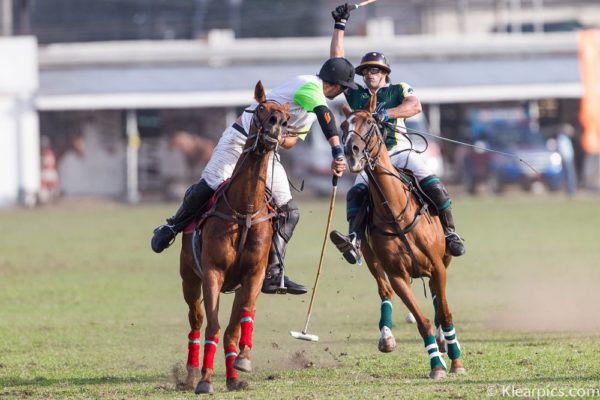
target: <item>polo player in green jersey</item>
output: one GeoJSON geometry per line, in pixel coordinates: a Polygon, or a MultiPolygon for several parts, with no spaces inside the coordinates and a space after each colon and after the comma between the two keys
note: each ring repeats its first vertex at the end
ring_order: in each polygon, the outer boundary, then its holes
{"type": "MultiPolygon", "coordinates": [[[[367,109],[372,95],[376,95],[377,107],[374,116],[378,122],[386,124],[382,125],[387,132],[385,143],[394,165],[412,171],[426,195],[434,202],[445,233],[447,253],[453,256],[462,256],[466,251],[462,240],[456,232],[451,209],[451,200],[447,190],[438,177],[429,170],[419,153],[412,151],[411,142],[400,131],[405,131],[404,119],[414,116],[422,111],[420,102],[413,89],[409,84],[402,82],[393,85],[390,80],[391,68],[385,56],[379,52],[368,52],[363,57],[360,64],[355,68],[356,74],[363,76],[365,86],[359,85],[358,89],[347,89],[344,93],[350,108],[354,110],[367,109]]],[[[362,258],[360,243],[364,233],[364,221],[358,221],[357,216],[368,195],[367,175],[363,172],[357,178],[355,184],[347,194],[347,218],[349,222],[349,236],[336,231],[331,232],[331,239],[350,264],[360,263],[362,258]]],[[[330,50],[330,57],[344,57],[344,30],[351,11],[347,3],[337,7],[332,13],[335,23],[330,50]]]]}

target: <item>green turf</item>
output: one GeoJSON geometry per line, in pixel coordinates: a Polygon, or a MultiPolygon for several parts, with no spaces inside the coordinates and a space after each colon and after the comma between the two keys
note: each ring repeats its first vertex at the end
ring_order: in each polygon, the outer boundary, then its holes
{"type": "MultiPolygon", "coordinates": [[[[254,373],[245,375],[252,389],[242,393],[225,392],[222,348],[217,352],[216,398],[312,399],[317,398],[484,398],[489,395],[508,397],[505,391],[591,389],[600,388],[600,316],[596,286],[600,280],[599,203],[597,199],[528,198],[475,200],[466,198],[455,201],[457,226],[467,241],[467,255],[454,261],[449,270],[448,294],[468,373],[435,383],[427,379],[429,362],[415,326],[403,323],[405,308],[394,298],[394,319],[398,350],[387,355],[377,352],[379,302],[374,281],[365,267],[349,266],[329,245],[309,331],[320,336],[318,344],[291,339],[287,331],[303,329],[309,296],[260,296],[257,308],[253,355],[254,373]]],[[[0,210],[0,398],[103,398],[114,399],[149,398],[187,399],[196,395],[176,390],[176,384],[183,376],[187,345],[187,307],[181,297],[177,246],[157,256],[148,249],[151,229],[173,210],[174,205],[130,207],[106,204],[92,206],[65,205],[36,210],[0,210]]],[[[300,201],[302,218],[288,253],[288,274],[294,279],[311,286],[315,274],[325,226],[327,203],[300,201]]],[[[424,299],[421,280],[412,283],[421,305],[431,317],[430,298],[424,299]]],[[[336,205],[334,228],[345,229],[343,201],[336,205]]],[[[232,296],[224,296],[221,303],[221,321],[225,324],[232,296]]]]}

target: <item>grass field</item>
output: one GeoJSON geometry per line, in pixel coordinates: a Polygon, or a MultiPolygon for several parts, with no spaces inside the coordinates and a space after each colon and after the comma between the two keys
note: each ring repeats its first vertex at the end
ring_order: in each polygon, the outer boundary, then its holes
{"type": "MultiPolygon", "coordinates": [[[[315,344],[292,339],[287,331],[302,329],[310,296],[261,296],[257,308],[253,353],[254,373],[245,376],[252,387],[248,392],[226,393],[221,349],[217,352],[215,398],[292,399],[346,398],[350,399],[544,397],[562,392],[565,397],[600,398],[600,290],[600,200],[592,199],[568,200],[558,198],[456,199],[454,208],[459,231],[467,240],[467,256],[454,260],[449,273],[449,299],[468,372],[436,383],[427,379],[428,360],[415,326],[403,323],[405,308],[395,299],[394,319],[398,350],[387,355],[377,352],[379,304],[375,283],[365,267],[349,266],[329,245],[309,331],[322,338],[315,344]]],[[[112,204],[62,205],[43,210],[0,210],[0,398],[38,398],[127,399],[146,398],[189,399],[196,395],[176,389],[183,376],[187,346],[187,307],[181,298],[177,246],[158,256],[148,249],[151,229],[172,212],[174,205],[130,207],[112,204]]],[[[288,273],[294,280],[313,285],[326,217],[327,203],[300,201],[302,218],[288,253],[288,273]]],[[[424,298],[421,280],[412,285],[428,315],[433,315],[429,299],[424,298]]],[[[345,229],[343,201],[336,205],[334,227],[345,229]]],[[[221,303],[221,322],[225,323],[232,296],[224,296],[221,303]]]]}

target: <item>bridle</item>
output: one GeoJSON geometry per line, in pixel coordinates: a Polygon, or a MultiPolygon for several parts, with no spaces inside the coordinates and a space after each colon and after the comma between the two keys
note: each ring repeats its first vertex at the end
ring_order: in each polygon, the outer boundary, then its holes
{"type": "Polygon", "coordinates": [[[349,130],[343,135],[342,141],[345,145],[348,136],[352,133],[364,142],[365,146],[362,152],[361,160],[364,159],[369,169],[373,170],[378,165],[378,161],[385,143],[385,140],[378,129],[377,124],[368,112],[363,110],[359,110],[352,113],[348,119],[352,116],[358,114],[367,114],[367,118],[366,123],[370,125],[365,135],[364,136],[355,129],[349,130]],[[369,146],[374,136],[375,136],[376,141],[369,149],[369,146]],[[372,155],[374,148],[378,147],[374,155],[372,155]]]}
{"type": "MultiPolygon", "coordinates": [[[[256,132],[248,136],[248,139],[254,139],[253,145],[243,150],[243,153],[254,152],[260,155],[264,155],[272,150],[266,144],[262,149],[257,152],[258,143],[269,144],[275,144],[275,148],[274,151],[277,152],[278,140],[272,138],[264,131],[264,127],[267,121],[277,113],[283,113],[278,109],[273,110],[262,118],[259,115],[259,111],[267,110],[263,103],[259,103],[255,109],[245,109],[244,112],[253,114],[253,117],[251,121],[251,128],[254,127],[256,132]]],[[[264,103],[273,103],[280,106],[282,104],[274,100],[268,100],[264,103]]]]}

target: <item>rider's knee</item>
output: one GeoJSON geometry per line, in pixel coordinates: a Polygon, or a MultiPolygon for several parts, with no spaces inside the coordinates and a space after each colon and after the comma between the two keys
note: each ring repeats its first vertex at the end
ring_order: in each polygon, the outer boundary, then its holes
{"type": "Polygon", "coordinates": [[[206,203],[214,193],[214,191],[207,183],[203,178],[201,180],[193,184],[187,189],[185,194],[184,199],[187,203],[197,205],[206,203]]]}
{"type": "Polygon", "coordinates": [[[294,230],[300,218],[300,212],[298,207],[292,198],[288,203],[280,207],[281,211],[278,222],[277,227],[279,233],[284,239],[287,243],[290,240],[294,230]]]}
{"type": "Polygon", "coordinates": [[[358,183],[349,190],[347,194],[347,219],[350,219],[354,217],[359,213],[360,209],[364,203],[369,193],[367,184],[362,183],[358,183]]]}

